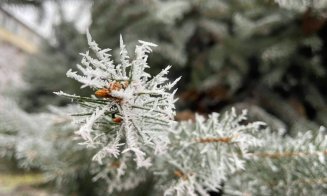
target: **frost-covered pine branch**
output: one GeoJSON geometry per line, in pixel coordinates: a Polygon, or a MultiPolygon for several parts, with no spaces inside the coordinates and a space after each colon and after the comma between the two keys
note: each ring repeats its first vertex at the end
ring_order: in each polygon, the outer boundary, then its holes
{"type": "Polygon", "coordinates": [[[70,193],[76,190],[78,185],[77,178],[88,173],[92,151],[87,151],[83,148],[73,141],[74,135],[73,131],[76,127],[71,122],[71,117],[67,114],[78,111],[76,106],[71,106],[63,108],[51,108],[51,112],[36,114],[29,114],[24,111],[12,100],[0,96],[0,160],[6,160],[11,161],[11,167],[16,166],[21,169],[29,170],[31,169],[35,172],[41,172],[43,176],[42,182],[52,185],[56,185],[63,193],[70,193]]]}
{"type": "Polygon", "coordinates": [[[174,121],[173,120],[175,114],[174,95],[176,91],[169,92],[179,79],[170,83],[166,77],[170,66],[162,70],[158,75],[151,77],[145,70],[149,67],[147,63],[148,55],[156,45],[148,42],[140,41],[135,50],[135,57],[131,60],[121,37],[120,40],[120,63],[115,65],[109,53],[110,49],[101,50],[88,33],[87,36],[89,45],[96,58],[93,58],[89,52],[82,54],[83,58],[81,64],[77,67],[83,75],[79,75],[76,71],[69,70],[66,75],[82,83],[82,87],[90,87],[95,90],[95,95],[87,98],[58,92],[57,94],[78,100],[88,111],[91,115],[79,118],[82,123],[82,127],[76,132],[85,141],[82,143],[89,147],[98,149],[98,153],[92,158],[102,164],[102,158],[109,156],[116,158],[122,153],[133,152],[138,167],[149,167],[152,163],[144,149],[151,148],[157,154],[165,151],[166,146],[169,142],[168,138],[169,128],[174,121]],[[104,131],[101,127],[112,123],[112,126],[104,131]]]}
{"type": "Polygon", "coordinates": [[[159,183],[165,188],[165,195],[197,195],[194,193],[200,193],[200,195],[208,195],[208,191],[217,192],[221,189],[222,183],[232,174],[237,171],[244,169],[244,157],[247,157],[248,151],[248,147],[252,147],[260,145],[261,141],[256,138],[257,131],[261,125],[265,124],[261,122],[246,123],[246,110],[237,116],[235,109],[221,115],[217,113],[213,113],[206,119],[202,116],[197,115],[195,122],[182,122],[174,128],[176,132],[170,136],[172,142],[170,150],[164,157],[165,164],[157,170],[160,177],[159,183]]]}
{"type": "Polygon", "coordinates": [[[245,195],[243,194],[253,195],[324,195],[327,190],[326,160],[327,156],[327,138],[325,128],[321,127],[318,132],[308,131],[304,133],[299,133],[296,137],[284,136],[280,133],[272,133],[268,130],[260,134],[265,142],[265,144],[259,148],[252,149],[248,158],[246,165],[246,170],[238,173],[225,184],[225,192],[234,195],[245,195]]]}
{"type": "Polygon", "coordinates": [[[144,70],[149,67],[147,63],[148,54],[155,45],[141,40],[135,49],[135,56],[131,60],[121,37],[120,42],[120,63],[116,65],[110,57],[109,49],[101,50],[88,33],[88,43],[95,57],[88,52],[84,53],[81,65],[77,65],[82,74],[68,70],[67,76],[75,79],[82,83],[82,87],[91,87],[95,92],[95,96],[83,97],[60,92],[56,94],[77,100],[84,109],[84,113],[76,114],[76,121],[81,127],[76,133],[82,140],[81,144],[96,150],[93,160],[100,162],[99,166],[94,168],[95,175],[94,180],[102,179],[108,183],[108,192],[111,193],[115,190],[123,190],[132,188],[145,180],[145,176],[150,173],[156,177],[158,190],[162,190],[165,195],[207,195],[208,191],[219,191],[222,183],[226,180],[228,176],[239,170],[244,169],[244,159],[247,155],[248,147],[259,145],[259,141],[254,134],[262,123],[246,123],[245,112],[239,115],[234,110],[221,116],[215,113],[209,116],[208,120],[201,116],[196,116],[196,122],[186,122],[176,123],[173,119],[175,114],[174,97],[175,91],[169,92],[179,79],[170,83],[166,77],[169,70],[169,66],[153,77],[144,70]]]}
{"type": "Polygon", "coordinates": [[[325,0],[275,0],[276,3],[280,6],[284,8],[296,10],[300,11],[304,11],[307,9],[325,10],[327,6],[327,1],[325,0]]]}

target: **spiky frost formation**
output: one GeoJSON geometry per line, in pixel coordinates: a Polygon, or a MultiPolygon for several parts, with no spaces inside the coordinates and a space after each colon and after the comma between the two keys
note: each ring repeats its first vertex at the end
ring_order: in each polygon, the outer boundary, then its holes
{"type": "Polygon", "coordinates": [[[187,195],[208,195],[208,191],[219,192],[222,183],[226,180],[228,176],[236,171],[244,169],[245,160],[243,160],[247,155],[248,147],[258,146],[261,142],[254,135],[263,123],[259,122],[244,124],[246,119],[246,112],[244,111],[238,116],[233,108],[231,112],[227,112],[221,116],[216,113],[211,114],[207,120],[202,116],[196,116],[196,123],[188,122],[184,122],[175,127],[176,133],[171,136],[172,147],[170,152],[165,156],[165,160],[168,164],[158,170],[161,176],[160,185],[164,184],[165,195],[178,195],[182,196],[187,195]],[[164,180],[169,179],[169,182],[164,180]]]}
{"type": "Polygon", "coordinates": [[[261,134],[266,144],[258,148],[252,150],[246,165],[246,170],[234,176],[225,183],[225,190],[227,194],[234,195],[315,195],[325,195],[327,188],[326,159],[327,159],[327,138],[325,128],[321,127],[319,131],[308,131],[304,133],[298,133],[297,137],[283,136],[279,133],[273,133],[266,131],[261,134]]]}
{"type": "Polygon", "coordinates": [[[280,6],[284,8],[296,10],[300,11],[304,11],[308,9],[325,10],[327,6],[327,1],[325,0],[275,0],[276,3],[280,6]]]}
{"type": "Polygon", "coordinates": [[[133,189],[141,183],[145,181],[147,176],[147,171],[145,168],[137,169],[135,162],[131,158],[131,154],[123,153],[119,160],[113,159],[107,159],[103,165],[95,165],[92,169],[92,173],[95,174],[93,178],[94,182],[100,180],[105,182],[107,186],[106,190],[109,195],[115,191],[119,192],[133,189]]]}
{"type": "Polygon", "coordinates": [[[146,155],[145,149],[151,148],[158,154],[164,152],[166,147],[169,142],[168,137],[168,129],[174,121],[175,109],[174,91],[170,93],[171,88],[175,85],[179,78],[172,83],[168,82],[166,75],[171,67],[169,66],[157,75],[153,77],[144,70],[150,66],[147,63],[148,55],[156,45],[148,42],[140,41],[135,50],[135,58],[131,60],[121,37],[120,40],[120,64],[114,64],[109,53],[110,49],[100,49],[97,44],[93,41],[89,33],[87,33],[88,45],[97,58],[92,57],[89,52],[82,54],[83,57],[81,65],[76,65],[82,74],[69,70],[66,75],[82,83],[82,87],[90,87],[95,90],[95,96],[87,97],[82,97],[59,92],[56,94],[75,99],[87,108],[88,112],[85,116],[80,115],[78,122],[81,122],[81,128],[75,133],[83,139],[86,146],[98,149],[98,153],[92,158],[102,164],[102,158],[111,157],[117,158],[122,153],[133,152],[138,167],[147,167],[151,165],[151,161],[146,155]],[[112,126],[105,125],[111,124],[112,126]]]}

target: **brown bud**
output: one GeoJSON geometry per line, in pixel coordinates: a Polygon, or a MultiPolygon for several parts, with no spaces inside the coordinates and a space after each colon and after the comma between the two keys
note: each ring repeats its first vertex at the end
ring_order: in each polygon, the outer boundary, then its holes
{"type": "Polygon", "coordinates": [[[121,163],[118,161],[114,161],[113,163],[112,161],[111,167],[117,169],[120,167],[121,163]]]}
{"type": "Polygon", "coordinates": [[[122,83],[124,89],[128,87],[129,83],[130,82],[126,81],[122,83]]]}
{"type": "Polygon", "coordinates": [[[122,84],[118,82],[113,82],[109,83],[109,89],[112,91],[118,91],[122,88],[122,84]]]}
{"type": "Polygon", "coordinates": [[[114,119],[113,117],[113,122],[118,123],[120,123],[124,120],[120,117],[115,117],[114,119]]]}
{"type": "Polygon", "coordinates": [[[188,179],[187,175],[186,175],[182,172],[178,170],[176,170],[175,172],[174,170],[174,175],[182,179],[183,180],[187,180],[188,179]]]}
{"type": "Polygon", "coordinates": [[[105,98],[112,97],[108,94],[111,92],[107,89],[103,88],[104,89],[100,89],[95,92],[95,94],[97,97],[101,97],[105,98]]]}

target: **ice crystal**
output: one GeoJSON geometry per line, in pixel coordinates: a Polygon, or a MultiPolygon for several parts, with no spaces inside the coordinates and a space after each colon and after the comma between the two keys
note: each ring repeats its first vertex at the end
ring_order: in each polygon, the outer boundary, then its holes
{"type": "Polygon", "coordinates": [[[170,84],[166,76],[171,66],[169,66],[153,77],[144,70],[149,67],[147,62],[148,56],[155,44],[143,41],[139,41],[139,45],[135,47],[135,58],[131,59],[121,36],[120,39],[120,63],[115,65],[109,53],[110,49],[100,49],[97,43],[93,41],[89,33],[87,33],[88,44],[95,57],[92,57],[89,51],[83,54],[82,64],[77,66],[82,75],[75,71],[69,70],[66,75],[82,83],[82,87],[89,87],[95,90],[95,96],[87,97],[82,97],[61,92],[57,92],[57,94],[77,100],[89,110],[88,114],[78,121],[83,122],[80,128],[76,133],[84,140],[83,144],[89,147],[98,149],[97,154],[92,158],[102,164],[102,158],[111,156],[116,158],[122,153],[133,152],[138,167],[149,167],[151,162],[144,149],[152,149],[157,153],[165,152],[165,148],[169,142],[168,135],[168,129],[174,121],[173,120],[175,113],[175,102],[174,95],[176,91],[169,92],[179,79],[179,78],[170,84]],[[103,126],[106,123],[113,124],[109,127],[103,126]]]}
{"type": "Polygon", "coordinates": [[[326,191],[326,165],[325,160],[327,156],[326,150],[327,146],[327,138],[325,128],[321,127],[318,131],[308,131],[304,133],[299,133],[293,137],[283,135],[280,133],[272,132],[269,129],[264,131],[260,134],[266,144],[252,152],[246,164],[246,170],[231,177],[225,184],[225,192],[229,195],[234,195],[231,193],[238,191],[240,196],[247,193],[254,193],[257,195],[286,195],[313,195],[325,195],[326,191]]]}
{"type": "Polygon", "coordinates": [[[175,128],[177,133],[173,135],[172,141],[177,142],[165,158],[168,163],[171,167],[160,168],[162,179],[170,178],[174,179],[165,184],[164,181],[159,182],[165,187],[165,195],[197,195],[194,193],[200,193],[200,195],[209,195],[208,191],[218,192],[222,184],[227,178],[231,174],[239,170],[243,170],[245,162],[243,158],[247,156],[249,147],[258,146],[261,142],[255,135],[260,126],[265,124],[261,122],[246,123],[246,111],[239,115],[233,110],[225,113],[221,116],[216,113],[211,114],[208,119],[198,115],[196,119],[195,123],[189,122],[183,122],[175,128]]]}
{"type": "Polygon", "coordinates": [[[82,87],[89,87],[95,90],[94,95],[87,97],[82,97],[61,92],[56,93],[76,100],[85,108],[85,113],[76,114],[76,121],[81,127],[75,132],[82,140],[81,144],[96,150],[93,160],[101,164],[94,168],[95,175],[94,180],[102,179],[108,183],[108,193],[118,190],[126,190],[136,186],[144,180],[148,173],[152,173],[158,178],[157,183],[165,195],[208,195],[209,191],[219,191],[223,182],[232,174],[239,170],[244,169],[244,158],[247,157],[248,148],[260,143],[254,134],[262,124],[261,122],[250,123],[246,122],[246,111],[238,115],[234,109],[221,116],[216,113],[211,114],[208,119],[202,116],[196,116],[195,122],[185,122],[175,123],[173,119],[175,115],[174,97],[175,91],[169,92],[180,78],[170,83],[166,76],[171,66],[169,66],[153,77],[144,70],[149,67],[147,63],[148,56],[155,44],[142,41],[136,47],[133,59],[129,56],[122,38],[120,38],[120,63],[116,65],[110,57],[109,49],[101,50],[88,33],[88,43],[93,53],[87,52],[83,55],[82,63],[78,67],[82,74],[69,70],[66,75],[82,83],[82,87]]]}

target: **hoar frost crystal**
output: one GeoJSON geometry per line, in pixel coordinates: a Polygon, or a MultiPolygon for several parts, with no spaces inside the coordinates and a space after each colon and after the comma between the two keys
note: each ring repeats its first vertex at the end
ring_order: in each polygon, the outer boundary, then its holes
{"type": "Polygon", "coordinates": [[[152,43],[142,41],[136,46],[133,61],[129,55],[121,37],[120,40],[120,63],[115,65],[109,53],[110,49],[101,50],[92,39],[89,33],[87,33],[88,44],[93,54],[86,52],[83,56],[81,64],[77,66],[81,74],[75,71],[69,70],[66,75],[82,83],[82,87],[91,87],[95,93],[90,97],[84,97],[59,92],[55,93],[75,100],[85,109],[84,113],[76,114],[76,122],[80,124],[80,128],[76,133],[82,140],[81,144],[85,145],[89,148],[96,149],[93,159],[99,163],[94,180],[102,179],[108,182],[108,192],[130,189],[144,181],[149,173],[158,178],[156,182],[158,187],[163,190],[165,195],[208,195],[208,191],[219,191],[227,176],[245,167],[243,159],[251,146],[256,146],[261,143],[254,134],[262,123],[258,122],[244,124],[246,114],[237,115],[235,110],[220,116],[214,112],[207,120],[201,116],[196,116],[195,122],[174,122],[175,104],[174,94],[176,90],[171,91],[180,78],[171,83],[166,76],[171,66],[169,66],[153,77],[144,70],[150,67],[147,63],[148,55],[156,45],[152,43]]]}
{"type": "Polygon", "coordinates": [[[120,64],[115,65],[108,53],[110,49],[101,50],[88,33],[87,36],[90,48],[97,58],[92,58],[88,51],[83,55],[81,65],[76,65],[83,75],[77,73],[69,70],[66,75],[82,83],[84,87],[90,87],[96,90],[95,95],[98,97],[85,98],[67,94],[60,92],[57,94],[92,103],[91,109],[92,115],[86,118],[82,126],[76,133],[82,137],[86,146],[99,149],[99,152],[92,158],[100,163],[104,157],[111,156],[117,158],[120,153],[133,152],[138,167],[150,167],[151,161],[142,148],[146,147],[152,149],[159,154],[165,151],[168,143],[168,129],[174,121],[173,120],[175,113],[174,98],[175,90],[171,93],[168,91],[178,82],[179,78],[172,83],[167,82],[166,74],[170,68],[170,65],[153,78],[145,70],[148,66],[147,61],[148,55],[156,45],[148,42],[140,41],[135,50],[135,59],[131,61],[121,36],[120,41],[120,64]],[[108,134],[98,130],[100,121],[103,123],[118,123],[108,134]],[[120,115],[120,117],[114,117],[114,115],[120,115]]]}

